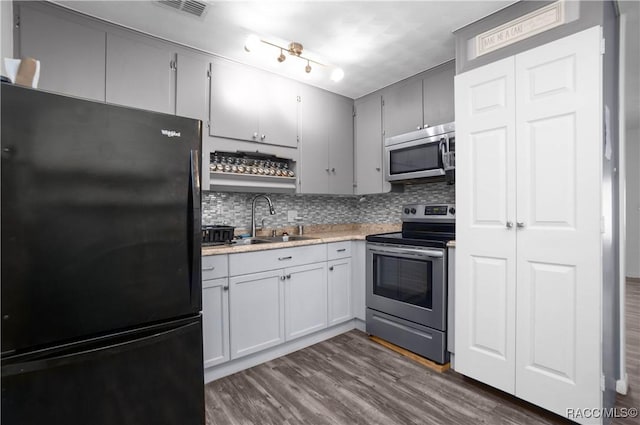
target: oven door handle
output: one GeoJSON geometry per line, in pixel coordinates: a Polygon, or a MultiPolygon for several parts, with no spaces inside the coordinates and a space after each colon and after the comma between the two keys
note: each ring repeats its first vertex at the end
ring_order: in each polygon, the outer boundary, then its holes
{"type": "Polygon", "coordinates": [[[445,255],[440,251],[427,250],[415,249],[409,249],[401,248],[403,249],[383,250],[369,248],[369,251],[376,254],[407,255],[434,258],[441,258],[445,255]]]}

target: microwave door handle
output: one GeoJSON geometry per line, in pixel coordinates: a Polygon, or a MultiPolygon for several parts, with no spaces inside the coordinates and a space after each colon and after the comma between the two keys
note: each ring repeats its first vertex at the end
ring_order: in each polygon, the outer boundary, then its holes
{"type": "Polygon", "coordinates": [[[448,139],[446,136],[441,139],[440,138],[439,151],[440,155],[439,156],[439,167],[440,169],[444,169],[444,157],[448,150],[448,139]]]}

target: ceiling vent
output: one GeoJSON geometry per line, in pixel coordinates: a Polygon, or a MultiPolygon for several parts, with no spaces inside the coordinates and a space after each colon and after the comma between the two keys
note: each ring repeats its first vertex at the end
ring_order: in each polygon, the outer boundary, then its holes
{"type": "Polygon", "coordinates": [[[157,3],[198,17],[202,17],[207,10],[209,5],[207,2],[195,0],[158,0],[157,3]]]}

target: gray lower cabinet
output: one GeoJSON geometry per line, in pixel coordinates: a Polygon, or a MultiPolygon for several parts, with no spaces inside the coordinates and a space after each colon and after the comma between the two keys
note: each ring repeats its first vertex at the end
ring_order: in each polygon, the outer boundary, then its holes
{"type": "Polygon", "coordinates": [[[213,60],[210,90],[210,135],[219,137],[243,140],[289,147],[297,147],[297,85],[293,81],[240,64],[217,58],[213,60]]]}
{"type": "Polygon", "coordinates": [[[39,88],[59,93],[100,101],[105,101],[105,31],[82,23],[82,19],[36,3],[25,2],[13,5],[19,18],[19,24],[15,31],[16,57],[32,57],[40,61],[40,71],[39,88]]]}
{"type": "Polygon", "coordinates": [[[106,73],[106,102],[111,103],[171,114],[175,114],[175,79],[173,65],[175,58],[174,50],[169,48],[154,40],[146,40],[141,36],[133,36],[108,33],[107,38],[106,73]]]}
{"type": "Polygon", "coordinates": [[[285,328],[287,341],[318,331],[327,327],[327,262],[322,262],[284,269],[285,283],[285,328]]]}
{"type": "Polygon", "coordinates": [[[382,154],[383,150],[382,129],[382,100],[380,94],[358,99],[355,104],[355,169],[356,173],[355,184],[355,194],[371,194],[383,192],[383,165],[382,154]]]}
{"type": "Polygon", "coordinates": [[[285,342],[284,301],[284,282],[282,269],[232,277],[230,279],[230,292],[229,296],[230,314],[231,351],[231,358],[235,359],[278,345],[285,342]]]}
{"type": "Polygon", "coordinates": [[[300,185],[299,193],[336,194],[353,194],[353,100],[308,86],[301,88],[300,117],[300,167],[301,173],[299,181],[300,185]]]}
{"type": "Polygon", "coordinates": [[[202,297],[203,323],[203,345],[204,367],[207,368],[228,361],[230,357],[229,344],[230,339],[229,332],[229,286],[228,277],[209,280],[205,280],[201,283],[203,288],[202,297]]]}
{"type": "Polygon", "coordinates": [[[352,244],[352,302],[353,316],[362,321],[366,321],[366,304],[365,300],[366,296],[366,241],[354,241],[352,244]]]}
{"type": "Polygon", "coordinates": [[[328,261],[328,280],[328,324],[331,326],[349,320],[353,318],[352,309],[352,263],[351,258],[342,258],[328,261]]]}

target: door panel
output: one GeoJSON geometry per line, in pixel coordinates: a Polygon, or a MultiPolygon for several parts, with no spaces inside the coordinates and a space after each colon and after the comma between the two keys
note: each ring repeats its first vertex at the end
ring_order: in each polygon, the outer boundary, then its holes
{"type": "Polygon", "coordinates": [[[600,322],[601,264],[600,222],[601,214],[601,80],[600,27],[589,29],[516,56],[517,117],[518,221],[524,224],[517,232],[518,272],[516,396],[565,416],[567,406],[578,408],[596,408],[601,406],[600,378],[601,370],[600,322]]]}
{"type": "Polygon", "coordinates": [[[460,75],[456,77],[456,110],[457,124],[456,157],[457,164],[456,189],[457,209],[456,232],[457,245],[456,262],[456,294],[455,305],[456,323],[465,324],[456,328],[455,339],[457,371],[508,392],[513,393],[515,389],[515,230],[507,225],[515,219],[515,118],[514,59],[509,58],[460,75]]]}
{"type": "Polygon", "coordinates": [[[383,181],[382,158],[383,147],[382,136],[382,105],[380,96],[372,96],[356,104],[355,131],[355,166],[357,175],[356,179],[356,194],[382,193],[383,189],[383,181]]]}
{"type": "Polygon", "coordinates": [[[329,160],[328,134],[329,130],[327,113],[329,108],[327,94],[321,90],[305,86],[302,98],[300,114],[301,118],[300,126],[301,130],[300,159],[300,193],[329,194],[329,170],[328,166],[329,160]]]}
{"type": "Polygon", "coordinates": [[[351,266],[351,258],[335,260],[328,263],[329,269],[328,274],[329,326],[336,324],[352,318],[351,307],[351,266]]]}
{"type": "Polygon", "coordinates": [[[200,318],[196,317],[157,325],[132,332],[99,338],[72,346],[58,346],[22,359],[3,359],[2,372],[2,423],[28,425],[56,424],[75,425],[137,425],[142,424],[205,425],[202,354],[202,330],[200,318]]]}
{"type": "Polygon", "coordinates": [[[353,146],[353,101],[341,97],[335,96],[332,100],[331,114],[332,118],[330,126],[329,151],[329,163],[330,167],[329,193],[334,194],[353,194],[353,146]]]}
{"type": "Polygon", "coordinates": [[[230,291],[229,298],[231,346],[231,358],[235,359],[279,344],[285,341],[284,326],[284,290],[281,278],[283,273],[281,269],[273,271],[230,278],[230,291]]]}
{"type": "Polygon", "coordinates": [[[178,53],[177,58],[176,109],[176,115],[207,121],[208,109],[208,82],[207,72],[210,66],[210,61],[208,57],[203,56],[178,53]]]}
{"type": "Polygon", "coordinates": [[[167,48],[154,45],[153,42],[145,43],[132,38],[108,33],[107,38],[106,81],[106,102],[170,114],[175,114],[175,99],[172,94],[175,89],[172,83],[173,75],[170,64],[174,57],[174,53],[167,48]]]}
{"type": "Polygon", "coordinates": [[[229,316],[228,299],[229,289],[227,277],[203,282],[203,339],[204,367],[210,367],[222,363],[229,360],[229,316]]]}
{"type": "Polygon", "coordinates": [[[318,263],[285,269],[286,281],[285,285],[286,325],[286,341],[326,328],[327,324],[327,267],[326,262],[318,263]]]}
{"type": "Polygon", "coordinates": [[[388,89],[384,96],[384,121],[385,137],[389,137],[421,129],[423,124],[423,88],[421,79],[416,79],[401,84],[397,84],[388,89]]]}
{"type": "Polygon", "coordinates": [[[261,73],[258,90],[261,101],[259,108],[259,121],[260,141],[265,143],[290,147],[295,148],[298,146],[297,137],[297,115],[298,111],[297,90],[297,85],[294,81],[279,77],[269,73],[261,73]]]}

